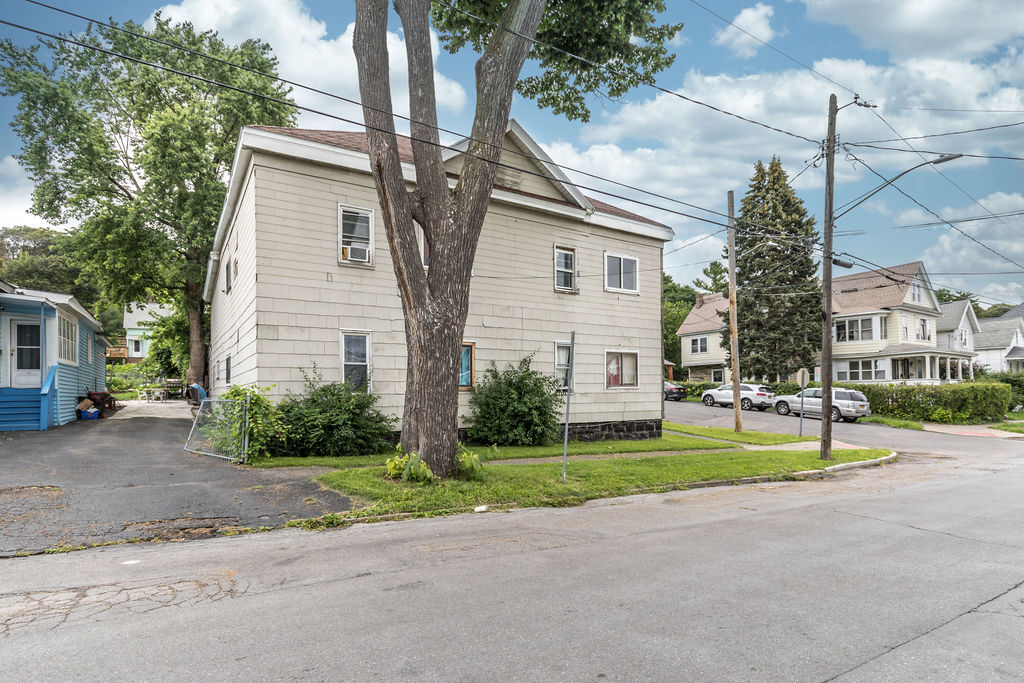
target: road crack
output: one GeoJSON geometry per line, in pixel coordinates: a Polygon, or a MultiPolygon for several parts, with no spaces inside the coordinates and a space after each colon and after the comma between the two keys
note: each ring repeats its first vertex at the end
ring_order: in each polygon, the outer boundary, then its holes
{"type": "Polygon", "coordinates": [[[856,517],[925,532],[977,543],[1019,550],[1024,550],[1021,546],[958,535],[953,533],[939,530],[926,528],[911,524],[843,510],[832,509],[833,513],[856,517]]]}

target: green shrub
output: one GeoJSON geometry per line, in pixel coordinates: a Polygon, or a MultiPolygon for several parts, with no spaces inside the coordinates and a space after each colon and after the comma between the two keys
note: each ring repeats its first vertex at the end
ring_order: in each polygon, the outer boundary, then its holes
{"type": "Polygon", "coordinates": [[[267,396],[271,388],[261,388],[254,386],[236,385],[217,398],[237,401],[236,407],[230,411],[233,437],[241,438],[243,411],[248,400],[248,436],[247,453],[249,457],[268,457],[277,450],[281,449],[286,442],[286,430],[280,413],[267,396]]]}
{"type": "Polygon", "coordinates": [[[940,385],[862,384],[840,383],[836,385],[861,391],[868,398],[873,413],[897,418],[924,421],[932,420],[937,410],[942,409],[938,415],[944,418],[948,416],[948,421],[969,422],[992,422],[1001,421],[1011,400],[1011,387],[1007,384],[988,382],[963,382],[940,385]]]}
{"type": "Polygon", "coordinates": [[[393,479],[397,479],[401,478],[409,459],[409,454],[397,455],[387,459],[385,463],[385,472],[387,477],[393,479]]]}
{"type": "Polygon", "coordinates": [[[1017,406],[1024,405],[1024,372],[1013,373],[1005,372],[994,373],[985,379],[992,381],[996,381],[1001,383],[1008,384],[1011,388],[1011,399],[1010,408],[1012,409],[1017,406]]]}
{"type": "Polygon", "coordinates": [[[937,407],[932,410],[930,417],[930,421],[940,423],[944,423],[948,424],[953,422],[953,414],[950,409],[943,407],[937,407]]]}
{"type": "Polygon", "coordinates": [[[288,395],[279,404],[280,416],[288,438],[274,454],[281,455],[320,457],[349,456],[385,452],[391,445],[394,419],[385,415],[375,407],[378,397],[362,389],[356,389],[344,383],[324,383],[314,367],[312,376],[306,374],[306,392],[301,396],[288,395]]]}
{"type": "Polygon", "coordinates": [[[479,455],[473,451],[468,449],[460,443],[459,446],[459,475],[466,479],[471,479],[475,478],[483,466],[479,455]]]}
{"type": "Polygon", "coordinates": [[[406,456],[407,461],[402,474],[402,481],[423,482],[432,482],[435,477],[427,464],[423,461],[417,453],[412,453],[406,456]]]}
{"type": "Polygon", "coordinates": [[[545,445],[553,442],[559,431],[558,409],[563,400],[557,379],[530,368],[532,357],[526,357],[516,366],[510,365],[499,373],[493,362],[473,389],[469,402],[470,410],[468,436],[473,442],[517,446],[545,445]]]}

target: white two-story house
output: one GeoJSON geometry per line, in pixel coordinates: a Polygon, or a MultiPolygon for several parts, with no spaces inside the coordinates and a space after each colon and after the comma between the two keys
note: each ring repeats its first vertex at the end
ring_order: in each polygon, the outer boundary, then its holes
{"type": "MultiPolygon", "coordinates": [[[[246,126],[241,133],[222,216],[216,234],[203,297],[211,303],[210,384],[215,396],[236,382],[272,388],[272,397],[303,390],[303,373],[315,365],[326,380],[370,385],[385,413],[401,417],[405,387],[406,353],[403,314],[363,133],[246,126]]],[[[583,195],[519,125],[511,121],[504,146],[528,156],[503,153],[496,181],[475,259],[460,376],[460,416],[466,416],[470,389],[492,361],[500,368],[532,355],[534,368],[562,378],[567,377],[570,333],[575,332],[576,345],[570,434],[582,438],[660,435],[662,411],[662,249],[673,234],[669,227],[583,195]]],[[[409,139],[399,138],[400,158],[410,187],[416,182],[409,139]]],[[[463,144],[444,154],[452,187],[461,169],[463,144]]],[[[420,249],[427,268],[430,253],[420,249]]]]}
{"type": "Polygon", "coordinates": [[[980,321],[980,329],[975,342],[979,364],[991,372],[1017,372],[1024,371],[1024,318],[1016,317],[1001,317],[996,319],[984,319],[980,321]]]}
{"type": "Polygon", "coordinates": [[[720,293],[697,294],[696,302],[677,332],[681,339],[681,360],[680,367],[688,370],[690,382],[724,382],[731,379],[731,363],[728,352],[722,345],[722,332],[728,328],[721,315],[728,311],[729,305],[728,299],[720,293]]]}
{"type": "Polygon", "coordinates": [[[941,314],[936,326],[938,334],[937,341],[938,348],[944,350],[954,350],[975,353],[975,337],[980,331],[979,321],[969,299],[940,304],[941,314]]]}
{"type": "Polygon", "coordinates": [[[939,343],[939,322],[943,315],[924,266],[920,261],[839,277],[833,280],[833,378],[837,381],[931,383],[959,380],[974,373],[970,360],[975,356],[972,348],[954,348],[939,343]]]}

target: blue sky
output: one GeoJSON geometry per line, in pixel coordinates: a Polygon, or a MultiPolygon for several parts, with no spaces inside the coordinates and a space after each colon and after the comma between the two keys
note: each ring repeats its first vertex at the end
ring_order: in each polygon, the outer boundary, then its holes
{"type": "MultiPolygon", "coordinates": [[[[894,2],[887,0],[823,0],[701,3],[775,48],[764,47],[689,0],[671,0],[663,20],[686,23],[671,49],[678,55],[673,67],[658,77],[661,87],[814,140],[825,138],[828,95],[834,92],[845,105],[855,92],[878,108],[846,107],[838,116],[840,141],[851,143],[891,138],[917,136],[1024,122],[1024,4],[1018,0],[894,2]]],[[[817,152],[815,145],[738,120],[650,88],[638,88],[617,102],[593,97],[590,123],[571,122],[518,97],[511,112],[557,162],[722,212],[728,189],[742,197],[755,163],[779,155],[792,178],[817,152]]],[[[922,258],[937,286],[966,288],[981,294],[984,304],[1024,300],[1024,274],[995,274],[1021,270],[992,251],[1024,264],[1023,217],[991,218],[990,213],[1024,211],[1024,161],[964,158],[936,167],[919,168],[898,181],[899,188],[947,219],[987,217],[957,225],[993,252],[944,226],[910,229],[898,227],[932,221],[933,217],[890,187],[838,220],[836,250],[886,266],[922,258]]],[[[155,10],[218,32],[230,42],[256,36],[270,43],[280,59],[282,76],[348,97],[359,97],[351,46],[353,4],[324,0],[185,0],[175,3],[52,0],[52,4],[97,18],[146,22],[155,10]]],[[[469,130],[473,108],[473,52],[449,55],[442,51],[436,57],[440,125],[459,132],[469,130]]],[[[42,224],[25,213],[32,184],[13,158],[21,144],[7,126],[0,128],[0,225],[42,224]]],[[[917,150],[1024,157],[1024,124],[982,132],[909,141],[917,150]]],[[[666,270],[682,283],[693,279],[707,260],[720,257],[723,235],[715,234],[666,257],[666,270]]],[[[1,17],[44,30],[80,31],[85,23],[17,0],[8,0],[1,17]]],[[[882,182],[861,164],[841,153],[837,158],[837,207],[882,182]]],[[[888,178],[923,161],[902,142],[879,144],[905,151],[854,148],[855,155],[888,178]]],[[[671,225],[677,234],[670,250],[720,229],[658,209],[610,200],[671,225]]],[[[793,184],[819,224],[823,206],[824,167],[810,167],[793,184]]],[[[405,107],[404,50],[397,18],[392,24],[392,84],[397,108],[405,107]]],[[[358,120],[359,109],[296,90],[297,102],[358,120]]],[[[320,128],[346,127],[339,121],[303,114],[299,125],[320,128]]],[[[24,44],[33,39],[23,32],[0,26],[0,34],[24,44]]],[[[12,98],[1,98],[0,118],[9,122],[16,103],[12,98]]]]}

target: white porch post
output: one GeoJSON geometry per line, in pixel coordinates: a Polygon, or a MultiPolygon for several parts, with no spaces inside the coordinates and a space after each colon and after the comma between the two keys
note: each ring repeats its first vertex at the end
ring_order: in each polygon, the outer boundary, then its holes
{"type": "Polygon", "coordinates": [[[957,368],[958,370],[957,375],[957,379],[962,382],[963,378],[963,358],[959,358],[957,364],[957,368]]]}
{"type": "Polygon", "coordinates": [[[948,382],[952,381],[951,366],[951,358],[947,356],[946,361],[946,377],[948,382]]]}
{"type": "Polygon", "coordinates": [[[925,353],[924,358],[925,371],[923,379],[931,379],[931,356],[926,354],[925,353]]]}
{"type": "Polygon", "coordinates": [[[969,376],[972,381],[974,378],[973,360],[968,359],[969,369],[969,376]]]}

